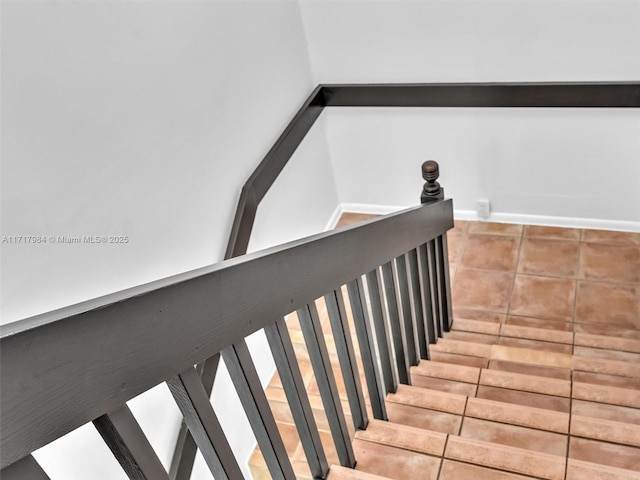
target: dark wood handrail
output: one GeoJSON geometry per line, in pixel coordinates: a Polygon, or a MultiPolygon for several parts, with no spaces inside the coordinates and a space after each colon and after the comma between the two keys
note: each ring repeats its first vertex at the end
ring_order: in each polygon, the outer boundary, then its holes
{"type": "Polygon", "coordinates": [[[531,108],[640,108],[640,81],[627,82],[534,82],[446,83],[380,84],[322,84],[316,87],[243,187],[232,227],[225,258],[231,258],[246,253],[258,204],[276,179],[325,107],[445,107],[500,108],[524,107],[531,108]]]}
{"type": "Polygon", "coordinates": [[[356,226],[324,233],[115,294],[2,327],[0,343],[2,370],[2,438],[0,446],[2,466],[6,466],[46,444],[107,412],[139,394],[198,363],[333,289],[442,234],[452,227],[452,202],[448,200],[413,208],[356,226]]]}
{"type": "Polygon", "coordinates": [[[242,189],[224,259],[232,258],[246,253],[257,208],[262,199],[274,182],[321,113],[325,105],[323,88],[319,85],[313,91],[244,185],[242,189]]]}
{"type": "Polygon", "coordinates": [[[322,90],[327,107],[435,107],[504,108],[520,107],[537,108],[640,108],[640,82],[520,82],[518,83],[440,83],[418,84],[369,84],[323,85],[322,90]]]}

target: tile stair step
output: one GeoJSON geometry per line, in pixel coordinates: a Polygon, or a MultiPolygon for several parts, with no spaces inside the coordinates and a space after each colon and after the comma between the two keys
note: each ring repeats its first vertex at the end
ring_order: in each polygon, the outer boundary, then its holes
{"type": "Polygon", "coordinates": [[[384,477],[341,466],[337,465],[331,465],[329,473],[328,480],[389,480],[388,477],[384,477]]]}
{"type": "Polygon", "coordinates": [[[571,393],[571,382],[567,380],[563,380],[537,376],[503,371],[497,370],[483,369],[480,378],[480,384],[489,386],[530,392],[562,397],[570,397],[571,393]]]}
{"type": "Polygon", "coordinates": [[[585,357],[578,355],[573,355],[573,371],[580,371],[605,374],[625,377],[640,378],[640,364],[626,361],[585,357]]]}
{"type": "MultiPolygon", "coordinates": [[[[494,468],[515,474],[531,475],[552,480],[563,478],[557,475],[559,460],[564,461],[563,457],[550,458],[550,454],[529,451],[472,438],[465,438],[387,422],[372,420],[367,431],[358,431],[355,437],[363,442],[376,443],[431,456],[441,456],[446,444],[451,445],[444,458],[466,462],[471,462],[480,467],[494,468]],[[545,465],[542,471],[530,470],[537,462],[545,465]],[[464,448],[456,444],[457,438],[462,438],[464,448]]],[[[519,406],[471,397],[467,397],[401,385],[398,393],[390,395],[389,401],[404,401],[408,404],[428,409],[435,407],[441,410],[453,410],[459,415],[464,412],[466,417],[483,419],[500,424],[515,425],[553,432],[565,433],[569,415],[548,410],[519,406]],[[449,398],[456,407],[450,408],[441,403],[449,398]]],[[[580,415],[573,415],[570,429],[571,434],[579,437],[633,446],[640,446],[640,425],[630,425],[619,422],[580,415]]],[[[623,480],[640,477],[638,472],[570,459],[571,465],[567,479],[592,478],[618,479],[623,480]]],[[[371,476],[356,470],[331,474],[331,479],[375,480],[387,477],[371,476]]],[[[299,461],[293,463],[297,478],[304,479],[310,478],[305,464],[299,461]]],[[[250,467],[257,474],[255,478],[269,478],[266,471],[261,472],[260,465],[250,467]]],[[[409,464],[416,462],[424,467],[414,456],[409,464]]],[[[432,478],[427,475],[419,478],[432,478]]]]}
{"type": "Polygon", "coordinates": [[[434,351],[433,348],[430,352],[431,361],[469,366],[477,368],[486,368],[488,364],[488,359],[481,357],[477,357],[457,354],[434,351]]]}
{"type": "Polygon", "coordinates": [[[462,415],[466,406],[467,396],[455,394],[406,385],[399,385],[396,392],[387,395],[386,400],[388,402],[403,404],[433,410],[462,415]]]}
{"type": "Polygon", "coordinates": [[[520,474],[528,475],[549,480],[564,480],[566,459],[562,456],[530,451],[525,449],[472,439],[453,436],[449,436],[445,452],[445,458],[520,474]]]}
{"type": "Polygon", "coordinates": [[[640,340],[640,330],[636,329],[632,330],[616,326],[599,324],[577,323],[573,326],[576,333],[582,333],[605,337],[614,337],[626,339],[640,340]]]}
{"type": "Polygon", "coordinates": [[[631,424],[579,415],[574,414],[571,418],[571,435],[625,445],[640,447],[640,425],[631,424]]]}
{"type": "MultiPolygon", "coordinates": [[[[387,395],[387,402],[444,412],[509,425],[576,436],[631,446],[640,447],[640,424],[632,424],[619,421],[591,416],[584,411],[573,414],[571,424],[569,414],[552,410],[448,393],[414,386],[399,385],[397,393],[387,395]]],[[[618,402],[624,404],[638,397],[637,392],[629,389],[615,389],[614,394],[620,395],[619,390],[624,390],[622,397],[616,397],[618,402]]],[[[584,400],[591,400],[603,391],[597,386],[595,395],[583,394],[584,400]]],[[[356,436],[365,434],[357,432],[356,436]]],[[[635,408],[640,408],[640,404],[635,408]]]]}
{"type": "Polygon", "coordinates": [[[583,461],[570,458],[568,460],[566,480],[584,480],[588,479],[603,480],[638,480],[640,476],[639,472],[583,461]]]}
{"type": "MultiPolygon", "coordinates": [[[[575,342],[575,346],[590,347],[605,350],[634,353],[640,353],[640,332],[633,330],[627,330],[602,326],[576,324],[576,333],[546,328],[516,325],[507,323],[503,324],[479,320],[474,320],[462,318],[455,318],[452,328],[452,332],[462,332],[478,334],[482,334],[489,338],[489,336],[495,336],[543,341],[556,343],[571,344],[575,342]]],[[[471,336],[467,341],[461,336],[457,336],[456,340],[473,342],[471,336]]]]}
{"type": "Polygon", "coordinates": [[[550,410],[513,404],[480,398],[469,398],[464,416],[471,417],[518,426],[527,427],[537,429],[566,434],[569,430],[569,414],[550,410]]]}
{"type": "MultiPolygon", "coordinates": [[[[564,457],[544,449],[537,452],[495,442],[496,437],[468,428],[475,422],[499,433],[511,429],[541,431],[548,435],[569,435],[576,438],[640,448],[640,424],[627,422],[622,418],[595,417],[583,409],[570,415],[564,412],[481,398],[414,386],[400,385],[396,393],[388,395],[386,402],[404,408],[421,409],[455,418],[469,418],[469,427],[460,424],[453,430],[433,431],[430,423],[427,428],[370,419],[368,430],[355,432],[354,447],[358,447],[363,460],[355,470],[338,466],[331,466],[330,479],[377,480],[400,478],[394,469],[375,470],[372,466],[384,451],[406,472],[415,466],[417,478],[437,478],[449,470],[470,469],[485,470],[491,479],[542,478],[551,480],[560,479],[573,480],[585,478],[610,479],[640,479],[640,472],[570,458],[567,463],[564,457]],[[436,468],[430,473],[424,473],[426,466],[436,468]],[[474,431],[482,433],[479,438],[474,438],[474,431]],[[374,470],[388,476],[373,475],[374,470]]],[[[621,388],[628,379],[640,378],[640,367],[635,360],[640,352],[640,335],[619,329],[607,329],[602,325],[576,325],[575,332],[496,322],[473,318],[456,317],[452,331],[431,347],[434,359],[412,367],[411,374],[421,378],[421,384],[427,385],[426,379],[504,389],[514,392],[528,392],[605,407],[640,411],[640,396],[636,388],[621,388]],[[497,344],[500,338],[568,345],[575,344],[576,355],[497,344]],[[581,382],[574,378],[573,389],[568,376],[545,376],[530,374],[546,367],[562,372],[581,371],[581,382]],[[490,368],[490,361],[522,365],[524,372],[490,368]],[[616,383],[607,385],[605,376],[615,377],[616,383]],[[596,383],[598,376],[602,377],[603,384],[596,383]]],[[[296,453],[294,468],[298,478],[309,478],[308,469],[296,453]]],[[[269,478],[264,464],[250,465],[257,478],[269,478]]],[[[294,335],[298,355],[307,353],[300,340],[294,335]]],[[[312,402],[314,410],[322,410],[320,398],[313,394],[312,402]]],[[[272,389],[278,398],[269,401],[285,402],[281,389],[272,389]]],[[[327,427],[321,422],[322,434],[328,436],[327,427]]],[[[343,406],[348,415],[348,405],[344,397],[343,406]]]]}
{"type": "Polygon", "coordinates": [[[362,440],[391,446],[420,453],[438,456],[443,456],[447,435],[443,433],[430,431],[425,429],[372,419],[369,424],[366,430],[361,430],[356,433],[356,438],[362,440]]]}
{"type": "Polygon", "coordinates": [[[353,443],[354,452],[358,461],[356,469],[365,472],[383,476],[396,480],[416,479],[425,480],[436,480],[442,460],[440,457],[419,453],[404,449],[356,438],[353,443]]]}
{"type": "MultiPolygon", "coordinates": [[[[438,364],[456,364],[460,366],[459,372],[435,373],[439,369],[445,368],[440,366],[428,367],[419,365],[411,370],[416,374],[456,380],[471,383],[472,372],[474,368],[483,368],[484,361],[497,360],[547,367],[557,368],[635,378],[640,378],[640,365],[637,360],[638,353],[611,349],[584,347],[577,347],[574,355],[566,353],[525,348],[519,346],[497,345],[491,345],[456,339],[450,340],[445,337],[429,347],[438,364]],[[467,366],[468,378],[463,374],[467,366]],[[433,374],[427,374],[428,369],[433,370],[433,374]]],[[[625,348],[635,348],[630,340],[625,348]]],[[[627,340],[611,337],[616,342],[627,340]]]]}
{"type": "Polygon", "coordinates": [[[443,462],[440,475],[438,480],[461,480],[465,479],[492,480],[530,480],[533,478],[523,476],[513,473],[501,471],[445,459],[443,462]]]}
{"type": "Polygon", "coordinates": [[[547,367],[500,360],[492,360],[489,361],[488,368],[492,370],[499,370],[503,371],[533,375],[544,377],[570,380],[572,374],[571,370],[563,368],[547,367]]]}
{"type": "Polygon", "coordinates": [[[445,338],[440,338],[438,342],[429,346],[430,351],[441,352],[475,357],[488,358],[490,355],[492,345],[475,343],[474,342],[459,340],[452,340],[445,338]]]}
{"type": "MultiPolygon", "coordinates": [[[[372,420],[367,430],[356,433],[361,448],[366,448],[368,442],[413,452],[428,456],[442,457],[446,460],[456,460],[473,464],[476,468],[487,467],[497,469],[505,473],[495,472],[496,478],[510,478],[507,472],[552,480],[563,480],[566,466],[565,456],[539,452],[497,443],[438,432],[376,420],[372,420]]],[[[478,417],[516,425],[521,419],[526,426],[567,434],[568,415],[527,407],[517,407],[470,397],[466,415],[470,417],[478,417]]],[[[576,415],[571,422],[572,435],[635,446],[640,444],[640,426],[576,415]]],[[[573,459],[569,459],[567,479],[575,480],[589,478],[620,480],[640,478],[640,472],[573,459]]],[[[435,474],[422,471],[421,478],[430,478],[435,474]]],[[[401,393],[420,393],[413,387],[401,393]]]]}
{"type": "MultiPolygon", "coordinates": [[[[534,452],[524,449],[483,441],[442,434],[386,422],[377,421],[372,423],[366,432],[358,432],[357,439],[366,441],[359,444],[366,446],[366,442],[378,444],[419,453],[425,456],[443,457],[447,459],[459,460],[502,470],[508,472],[519,473],[554,480],[563,480],[565,461],[563,456],[534,452]]],[[[432,471],[428,472],[423,471],[417,476],[400,478],[433,478],[438,473],[432,471]]],[[[510,478],[507,473],[499,474],[497,478],[510,478]]],[[[440,468],[440,463],[434,463],[434,468],[440,468]]]]}
{"type": "Polygon", "coordinates": [[[454,320],[452,326],[452,330],[491,335],[498,335],[500,330],[501,323],[491,322],[454,317],[454,320]]]}
{"type": "MultiPolygon", "coordinates": [[[[442,378],[451,379],[461,385],[468,385],[480,373],[478,385],[564,398],[570,398],[640,409],[640,394],[635,386],[640,378],[638,365],[620,361],[574,357],[573,365],[577,371],[591,372],[574,379],[573,386],[570,380],[491,369],[481,369],[440,362],[425,361],[412,368],[412,374],[420,379],[419,386],[401,386],[406,393],[408,388],[421,388],[435,390],[440,390],[438,383],[442,378]],[[429,388],[429,378],[434,378],[434,386],[429,388]],[[601,384],[599,379],[603,379],[606,384],[601,384]],[[611,385],[612,379],[617,382],[611,385]]],[[[441,406],[447,404],[443,397],[439,397],[441,406]]],[[[457,395],[455,402],[461,402],[457,395]]],[[[402,393],[402,398],[406,398],[407,394],[402,393]]],[[[390,401],[402,402],[399,399],[390,401]]]]}
{"type": "Polygon", "coordinates": [[[609,386],[591,384],[580,382],[573,382],[572,397],[575,399],[634,408],[640,409],[640,394],[635,390],[609,386]]]}
{"type": "Polygon", "coordinates": [[[575,332],[575,345],[587,347],[591,347],[636,353],[640,353],[640,339],[628,338],[623,338],[615,336],[608,336],[595,334],[575,332]]]}
{"type": "Polygon", "coordinates": [[[498,387],[564,397],[570,397],[571,382],[567,380],[542,376],[491,369],[484,369],[437,362],[425,361],[410,369],[414,380],[420,379],[419,385],[436,390],[442,390],[436,385],[443,379],[451,380],[461,385],[476,384],[498,387]],[[436,386],[429,387],[429,378],[432,378],[436,386]]]}
{"type": "Polygon", "coordinates": [[[474,384],[478,383],[480,372],[480,368],[440,362],[436,361],[421,361],[418,365],[411,368],[411,375],[418,375],[438,378],[474,384]]]}
{"type": "Polygon", "coordinates": [[[541,328],[507,324],[502,324],[500,327],[500,337],[508,337],[533,340],[567,344],[571,345],[573,342],[573,338],[574,334],[571,332],[567,332],[550,329],[541,328]]]}

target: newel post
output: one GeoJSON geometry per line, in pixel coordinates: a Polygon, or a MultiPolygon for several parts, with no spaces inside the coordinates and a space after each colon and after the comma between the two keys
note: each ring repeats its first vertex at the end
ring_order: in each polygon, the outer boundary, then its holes
{"type": "Polygon", "coordinates": [[[422,204],[444,199],[444,190],[437,181],[439,177],[439,166],[437,162],[433,160],[427,160],[422,165],[422,178],[427,181],[424,185],[421,196],[421,202],[422,204]]]}
{"type": "MultiPolygon", "coordinates": [[[[425,283],[428,289],[423,289],[424,294],[430,302],[425,302],[425,304],[431,303],[431,312],[426,312],[425,319],[428,323],[430,316],[433,322],[433,332],[440,337],[450,330],[453,319],[452,314],[450,280],[447,239],[445,231],[444,233],[426,243],[426,267],[425,283]]],[[[421,165],[422,176],[426,182],[423,188],[421,196],[421,203],[425,204],[439,201],[444,199],[444,190],[437,181],[439,177],[439,164],[433,160],[428,160],[421,165]]]]}

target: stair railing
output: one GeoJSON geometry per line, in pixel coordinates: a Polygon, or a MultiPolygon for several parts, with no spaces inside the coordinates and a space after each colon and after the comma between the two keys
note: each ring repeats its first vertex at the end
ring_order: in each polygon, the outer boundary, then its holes
{"type": "Polygon", "coordinates": [[[346,320],[348,307],[353,315],[374,418],[386,419],[384,397],[401,383],[409,383],[409,367],[428,355],[428,345],[449,328],[451,322],[446,233],[453,225],[452,201],[442,199],[436,162],[424,162],[423,205],[349,227],[327,232],[132,289],[3,327],[0,348],[2,366],[1,443],[2,478],[48,478],[30,453],[88,422],[92,422],[130,478],[162,479],[168,476],[125,402],[165,380],[197,445],[216,479],[242,479],[242,474],[194,365],[208,358],[224,360],[273,479],[294,479],[293,470],[244,338],[264,328],[313,477],[325,478],[329,468],[283,316],[297,312],[341,466],[353,467],[356,462],[315,303],[322,296],[326,302],[355,429],[365,428],[368,420],[354,350],[346,320]],[[348,290],[348,304],[341,291],[344,284],[348,290]]]}
{"type": "MultiPolygon", "coordinates": [[[[428,356],[428,345],[451,326],[450,299],[445,232],[453,225],[451,200],[444,200],[436,185],[437,171],[432,163],[423,166],[425,204],[363,224],[314,236],[1,327],[0,477],[40,479],[49,478],[30,453],[91,420],[131,479],[181,479],[194,460],[177,447],[170,473],[166,472],[125,402],[165,380],[183,414],[189,432],[180,439],[198,446],[216,478],[241,478],[241,472],[208,398],[220,355],[225,361],[273,478],[295,478],[244,340],[247,335],[265,328],[283,382],[314,478],[324,478],[328,468],[283,319],[287,313],[297,310],[319,382],[341,464],[352,467],[355,460],[345,432],[345,422],[318,322],[314,299],[325,296],[349,395],[349,406],[357,429],[366,426],[367,418],[358,384],[353,354],[343,321],[347,306],[340,287],[347,285],[349,307],[354,317],[374,417],[385,419],[384,396],[408,378],[408,365],[428,356]],[[367,296],[371,304],[372,317],[368,315],[367,296]]],[[[322,85],[317,87],[243,188],[226,255],[227,259],[245,253],[258,203],[325,107],[356,106],[467,107],[534,107],[639,108],[640,83],[612,83],[425,84],[403,85],[322,85]]]]}
{"type": "MultiPolygon", "coordinates": [[[[258,205],[325,107],[480,107],[501,108],[520,107],[543,108],[549,107],[572,108],[640,108],[640,82],[551,82],[541,83],[525,82],[520,83],[444,83],[410,84],[330,84],[317,86],[310,95],[242,188],[226,252],[225,259],[232,258],[246,253],[258,205]]],[[[171,480],[189,480],[197,449],[186,423],[182,422],[170,470],[171,480]]],[[[211,394],[217,371],[218,357],[214,357],[197,366],[205,391],[211,394]]],[[[430,243],[423,255],[436,256],[436,245],[430,243]]]]}

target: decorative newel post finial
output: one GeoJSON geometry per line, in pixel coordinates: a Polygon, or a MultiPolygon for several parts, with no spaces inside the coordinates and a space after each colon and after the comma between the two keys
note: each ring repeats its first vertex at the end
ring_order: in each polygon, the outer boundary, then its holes
{"type": "Polygon", "coordinates": [[[422,175],[426,182],[423,189],[421,197],[421,203],[428,203],[434,201],[440,200],[444,198],[444,191],[436,180],[439,178],[439,166],[437,162],[433,160],[427,160],[422,165],[422,175]]]}

